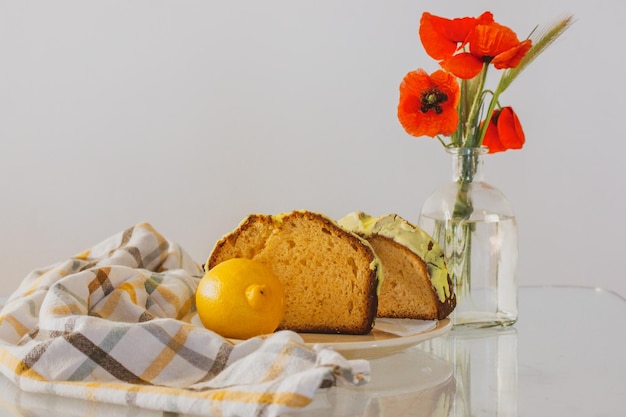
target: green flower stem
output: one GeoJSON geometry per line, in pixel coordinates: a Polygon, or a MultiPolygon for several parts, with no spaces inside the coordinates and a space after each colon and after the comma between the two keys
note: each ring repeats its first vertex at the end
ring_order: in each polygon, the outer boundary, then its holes
{"type": "Polygon", "coordinates": [[[460,181],[458,184],[459,186],[455,203],[452,216],[452,219],[456,221],[468,219],[471,215],[473,211],[472,203],[468,195],[469,187],[470,183],[465,181],[460,181]]]}
{"type": "Polygon", "coordinates": [[[463,220],[459,221],[452,221],[449,238],[452,242],[453,254],[453,258],[449,261],[452,272],[451,276],[455,286],[455,290],[460,302],[470,295],[471,284],[472,252],[472,235],[475,229],[474,223],[468,223],[463,220]]]}
{"type": "Polygon", "coordinates": [[[481,92],[483,91],[487,76],[488,68],[489,63],[485,63],[478,76],[479,78],[479,83],[470,108],[470,111],[467,117],[463,131],[463,135],[465,139],[464,147],[477,147],[482,138],[476,138],[475,130],[478,125],[478,119],[483,99],[481,92]]]}
{"type": "Polygon", "coordinates": [[[493,95],[490,101],[484,121],[481,129],[480,130],[479,139],[476,146],[478,147],[482,146],[482,143],[486,133],[486,131],[489,125],[495,108],[498,102],[499,95],[502,91],[497,88],[493,95]]]}
{"type": "Polygon", "coordinates": [[[468,193],[471,183],[473,182],[479,160],[479,156],[471,152],[464,152],[456,157],[460,158],[457,182],[458,186],[457,195],[452,215],[453,220],[464,220],[469,219],[473,211],[473,205],[468,193]]]}
{"type": "Polygon", "coordinates": [[[460,298],[464,298],[469,294],[471,283],[471,269],[472,235],[475,230],[475,224],[467,221],[470,219],[474,209],[469,193],[470,188],[474,178],[479,158],[479,156],[471,152],[458,155],[460,159],[459,177],[457,180],[458,189],[449,229],[447,229],[448,235],[446,236],[447,244],[453,248],[451,261],[452,271],[452,278],[456,288],[456,292],[460,298]]]}

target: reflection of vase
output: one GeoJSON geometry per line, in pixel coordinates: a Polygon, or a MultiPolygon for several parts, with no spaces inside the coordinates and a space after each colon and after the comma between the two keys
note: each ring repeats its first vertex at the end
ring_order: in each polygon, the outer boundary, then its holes
{"type": "Polygon", "coordinates": [[[517,334],[515,327],[501,327],[485,329],[473,329],[461,327],[452,330],[447,337],[436,338],[421,344],[420,348],[447,360],[453,367],[453,372],[456,383],[456,393],[451,406],[450,417],[484,416],[503,417],[518,417],[518,379],[517,334]]]}
{"type": "Polygon", "coordinates": [[[433,236],[445,252],[447,264],[454,284],[457,298],[457,305],[452,317],[455,326],[468,325],[475,327],[485,327],[514,324],[517,319],[517,280],[516,275],[518,251],[517,225],[513,212],[507,200],[501,192],[483,181],[483,158],[486,148],[452,148],[447,151],[453,156],[453,181],[439,188],[425,201],[420,214],[418,225],[433,236]]]}

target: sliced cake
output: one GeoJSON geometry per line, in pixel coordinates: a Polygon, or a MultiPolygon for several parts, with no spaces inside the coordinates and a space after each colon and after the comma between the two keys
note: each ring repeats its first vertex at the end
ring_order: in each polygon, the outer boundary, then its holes
{"type": "Polygon", "coordinates": [[[377,309],[377,292],[379,285],[380,262],[369,243],[358,235],[342,228],[334,221],[320,214],[307,211],[295,211],[287,214],[276,215],[252,214],[245,218],[236,229],[219,240],[210,255],[206,265],[207,270],[228,259],[240,257],[253,259],[270,266],[283,285],[285,294],[285,314],[279,328],[303,332],[356,334],[366,334],[372,329],[377,309]]]}
{"type": "Polygon", "coordinates": [[[444,254],[440,247],[426,232],[397,215],[388,215],[375,218],[363,212],[352,212],[337,222],[343,227],[358,234],[368,240],[381,260],[384,276],[380,290],[377,315],[381,317],[423,319],[442,319],[448,316],[456,306],[456,300],[452,284],[445,262],[444,254]]]}

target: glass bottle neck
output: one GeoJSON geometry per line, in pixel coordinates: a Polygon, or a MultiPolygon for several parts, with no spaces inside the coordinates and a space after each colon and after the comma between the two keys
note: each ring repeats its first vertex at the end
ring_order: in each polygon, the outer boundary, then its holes
{"type": "Polygon", "coordinates": [[[484,180],[483,161],[483,155],[487,153],[488,149],[483,147],[481,148],[452,148],[446,149],[452,158],[452,179],[456,182],[476,182],[484,180]]]}

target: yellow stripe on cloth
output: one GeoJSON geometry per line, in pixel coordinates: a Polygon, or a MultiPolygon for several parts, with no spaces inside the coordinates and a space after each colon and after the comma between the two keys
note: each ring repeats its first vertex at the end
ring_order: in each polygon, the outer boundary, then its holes
{"type": "Polygon", "coordinates": [[[29,332],[29,328],[24,325],[15,317],[11,315],[7,315],[9,316],[0,316],[0,325],[4,322],[6,321],[15,331],[20,338],[29,332]]]}
{"type": "Polygon", "coordinates": [[[266,376],[262,380],[262,382],[270,381],[275,379],[283,373],[291,355],[296,345],[292,344],[287,344],[282,350],[276,359],[269,368],[266,376]]]}
{"type": "Polygon", "coordinates": [[[90,255],[91,251],[88,249],[84,251],[76,255],[75,254],[75,259],[82,260],[84,261],[88,259],[90,255]]]}
{"type": "Polygon", "coordinates": [[[190,326],[181,326],[178,332],[174,335],[169,343],[163,348],[161,352],[151,363],[147,370],[141,376],[142,379],[150,381],[155,379],[172,360],[177,354],[179,346],[184,346],[187,340],[189,334],[190,326]]]}
{"type": "Polygon", "coordinates": [[[114,291],[106,297],[106,301],[100,306],[97,311],[98,315],[103,318],[108,318],[114,315],[116,310],[122,306],[121,299],[124,295],[128,295],[128,293],[126,292],[114,291]]]}
{"type": "Polygon", "coordinates": [[[42,283],[49,279],[53,279],[56,281],[66,276],[70,271],[63,269],[52,269],[41,274],[30,284],[28,290],[24,291],[23,296],[28,296],[41,289],[42,283]]]}
{"type": "Polygon", "coordinates": [[[8,373],[12,371],[16,377],[17,376],[22,377],[37,381],[44,381],[47,379],[35,371],[31,368],[19,357],[14,356],[10,351],[4,349],[0,349],[0,364],[2,364],[2,368],[0,368],[4,374],[8,377],[8,373]]]}
{"type": "Polygon", "coordinates": [[[118,290],[123,292],[127,294],[133,304],[137,304],[137,291],[138,289],[136,283],[134,283],[124,282],[124,283],[119,286],[118,285],[118,290]]]}

